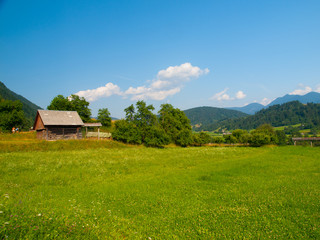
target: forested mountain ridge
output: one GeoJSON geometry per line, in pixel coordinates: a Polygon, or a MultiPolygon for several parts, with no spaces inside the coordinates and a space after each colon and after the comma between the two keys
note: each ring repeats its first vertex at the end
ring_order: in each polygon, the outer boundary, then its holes
{"type": "Polygon", "coordinates": [[[266,109],[262,109],[254,115],[236,119],[225,120],[208,126],[203,130],[214,130],[220,128],[225,128],[229,130],[238,129],[254,129],[261,125],[266,123],[272,125],[273,127],[290,125],[299,124],[309,125],[311,127],[316,126],[320,126],[320,104],[312,103],[303,104],[298,101],[294,101],[278,105],[273,105],[266,109]]]}
{"type": "Polygon", "coordinates": [[[304,104],[311,103],[320,103],[320,93],[316,92],[310,92],[304,95],[296,95],[288,94],[282,97],[279,97],[272,101],[271,103],[266,106],[263,105],[258,103],[252,103],[242,107],[229,107],[225,109],[230,109],[239,111],[252,115],[261,110],[261,109],[265,109],[271,106],[279,104],[283,104],[288,102],[297,101],[304,104]]]}
{"type": "Polygon", "coordinates": [[[37,110],[42,108],[38,106],[22,96],[17,94],[6,87],[4,83],[0,81],[0,98],[2,98],[6,100],[16,101],[19,100],[22,104],[22,109],[24,113],[26,118],[34,120],[37,110]]]}
{"type": "Polygon", "coordinates": [[[215,123],[220,122],[218,121],[229,119],[243,117],[248,115],[239,111],[213,107],[203,106],[205,107],[198,107],[186,110],[184,110],[184,112],[189,119],[194,129],[196,129],[200,127],[201,126],[206,126],[215,123]]]}
{"type": "Polygon", "coordinates": [[[304,95],[294,95],[288,94],[282,97],[280,97],[271,102],[267,107],[273,106],[274,105],[281,104],[294,101],[299,101],[299,102],[304,104],[311,103],[320,103],[320,93],[316,92],[310,92],[304,95]]]}

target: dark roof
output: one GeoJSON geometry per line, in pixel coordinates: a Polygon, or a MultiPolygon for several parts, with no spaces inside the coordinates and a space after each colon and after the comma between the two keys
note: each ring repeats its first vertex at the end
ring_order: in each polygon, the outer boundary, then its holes
{"type": "Polygon", "coordinates": [[[45,110],[38,110],[38,114],[39,114],[42,121],[45,126],[51,125],[60,126],[82,126],[84,125],[77,111],[65,111],[45,110]]]}

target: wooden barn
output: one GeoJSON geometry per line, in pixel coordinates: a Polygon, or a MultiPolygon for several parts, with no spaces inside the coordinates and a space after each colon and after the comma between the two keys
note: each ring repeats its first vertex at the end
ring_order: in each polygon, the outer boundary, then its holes
{"type": "Polygon", "coordinates": [[[81,139],[82,137],[81,128],[84,124],[80,117],[76,111],[65,111],[43,110],[38,110],[34,124],[33,129],[37,131],[37,139],[51,140],[72,139],[81,139]]]}

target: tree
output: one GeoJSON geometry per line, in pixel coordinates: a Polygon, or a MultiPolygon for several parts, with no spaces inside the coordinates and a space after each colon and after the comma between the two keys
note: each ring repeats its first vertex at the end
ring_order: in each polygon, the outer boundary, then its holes
{"type": "Polygon", "coordinates": [[[24,115],[24,113],[22,109],[22,103],[19,101],[15,101],[0,99],[0,127],[2,131],[9,131],[14,127],[24,128],[27,124],[27,121],[24,115]]]}
{"type": "Polygon", "coordinates": [[[259,146],[261,146],[271,144],[276,144],[278,140],[273,128],[270,124],[262,124],[264,125],[260,125],[257,129],[252,131],[251,133],[251,137],[249,141],[250,145],[258,147],[259,146]]]}
{"type": "Polygon", "coordinates": [[[234,136],[237,140],[237,142],[242,143],[248,143],[249,137],[249,135],[247,131],[245,130],[239,129],[235,129],[237,130],[232,131],[232,136],[234,136]]]}
{"type": "Polygon", "coordinates": [[[176,143],[178,145],[183,146],[181,147],[186,147],[192,144],[193,142],[192,136],[192,132],[186,129],[185,129],[181,131],[180,131],[177,138],[176,143]]]}
{"type": "Polygon", "coordinates": [[[56,110],[67,111],[71,111],[71,104],[69,100],[65,97],[62,95],[57,95],[51,102],[49,106],[47,106],[47,109],[50,110],[56,110]]]}
{"type": "Polygon", "coordinates": [[[73,95],[72,93],[72,95],[68,97],[64,97],[63,95],[58,95],[52,100],[50,104],[47,108],[49,110],[73,111],[77,111],[82,120],[82,121],[86,122],[90,120],[91,112],[89,108],[89,102],[86,101],[84,97],[80,97],[77,95],[73,95]]]}
{"type": "Polygon", "coordinates": [[[287,141],[287,138],[285,132],[282,130],[276,130],[275,133],[277,137],[277,145],[286,145],[287,141]]]}
{"type": "Polygon", "coordinates": [[[142,143],[142,139],[141,134],[139,130],[135,124],[126,120],[119,120],[115,122],[115,129],[112,135],[114,140],[120,141],[125,143],[136,144],[140,144],[142,143]]]}
{"type": "Polygon", "coordinates": [[[109,113],[108,108],[102,108],[104,109],[99,109],[98,113],[98,117],[97,118],[101,123],[104,126],[109,127],[111,126],[111,122],[110,111],[109,113]]]}
{"type": "Polygon", "coordinates": [[[224,136],[226,143],[233,144],[237,143],[238,141],[236,137],[231,134],[226,134],[228,135],[224,135],[224,136]]]}
{"type": "Polygon", "coordinates": [[[154,108],[153,105],[145,105],[147,104],[143,101],[139,101],[136,103],[136,107],[137,111],[134,115],[133,120],[134,123],[138,128],[141,133],[142,137],[142,141],[144,142],[146,135],[147,137],[147,132],[150,130],[151,126],[156,125],[157,123],[157,118],[155,114],[151,112],[155,109],[154,108]]]}
{"type": "Polygon", "coordinates": [[[73,111],[77,111],[82,120],[85,122],[90,120],[91,112],[91,111],[89,108],[89,102],[86,101],[84,97],[79,97],[78,95],[74,95],[72,94],[68,99],[71,103],[71,108],[73,111]]]}
{"type": "Polygon", "coordinates": [[[170,143],[170,139],[164,130],[158,124],[156,125],[151,127],[147,133],[147,134],[144,140],[146,146],[156,147],[160,147],[161,148],[170,143]]]}
{"type": "Polygon", "coordinates": [[[170,138],[171,142],[175,143],[179,145],[181,144],[179,143],[185,142],[185,139],[178,139],[181,137],[185,138],[185,136],[192,136],[192,132],[191,128],[190,121],[186,116],[184,112],[177,108],[175,108],[170,104],[162,104],[160,109],[158,113],[159,113],[159,122],[161,126],[168,135],[170,138]],[[184,134],[180,133],[184,131],[184,134]],[[188,134],[185,132],[189,132],[188,134]]]}

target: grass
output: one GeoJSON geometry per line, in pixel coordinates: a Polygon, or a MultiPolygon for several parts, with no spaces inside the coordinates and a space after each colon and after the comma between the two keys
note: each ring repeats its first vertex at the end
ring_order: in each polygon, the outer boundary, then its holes
{"type": "MultiPolygon", "coordinates": [[[[224,148],[216,147],[178,148],[173,147],[162,149],[116,145],[110,147],[78,148],[74,150],[65,142],[57,144],[64,145],[64,151],[58,151],[50,145],[47,151],[27,151],[23,150],[0,153],[0,238],[49,239],[178,239],[257,239],[261,238],[288,239],[320,239],[320,210],[319,206],[320,186],[320,152],[318,148],[288,146],[259,148],[235,147],[224,148]]],[[[97,141],[91,141],[94,147],[97,141]]],[[[110,144],[107,140],[102,143],[110,144]]]]}

